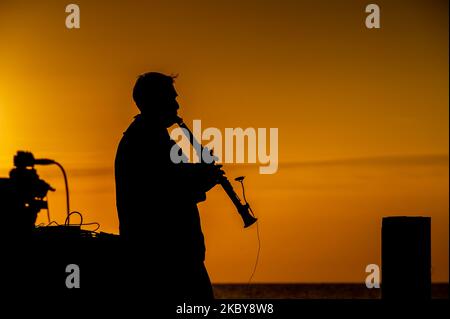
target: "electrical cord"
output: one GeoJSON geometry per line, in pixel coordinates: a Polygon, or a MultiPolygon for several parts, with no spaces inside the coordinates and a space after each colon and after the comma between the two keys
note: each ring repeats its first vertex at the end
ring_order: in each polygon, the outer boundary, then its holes
{"type": "MultiPolygon", "coordinates": [[[[78,227],[85,226],[95,225],[98,227],[91,231],[89,231],[94,233],[100,228],[100,224],[96,222],[87,223],[83,223],[83,217],[81,213],[76,211],[70,212],[70,195],[69,191],[68,180],[66,172],[63,166],[58,162],[54,160],[48,159],[36,159],[34,164],[43,165],[48,165],[53,164],[59,167],[62,173],[64,178],[66,198],[66,213],[67,215],[63,226],[80,226],[78,227]],[[75,225],[70,223],[70,218],[74,213],[80,217],[80,223],[75,225]]],[[[62,226],[55,221],[51,221],[50,216],[50,210],[48,206],[48,200],[47,203],[47,214],[48,222],[47,226],[52,226],[50,225],[55,224],[58,226],[62,226]]]]}
{"type": "Polygon", "coordinates": [[[69,214],[66,218],[64,225],[65,226],[82,226],[95,225],[98,227],[90,232],[95,232],[100,228],[100,224],[96,222],[87,223],[83,223],[83,217],[81,213],[77,211],[74,211],[70,213],[69,214]],[[70,215],[71,217],[74,213],[80,217],[80,223],[78,224],[70,224],[70,215]]]}
{"type": "MultiPolygon", "coordinates": [[[[252,280],[257,268],[259,261],[261,246],[260,234],[259,229],[259,223],[260,222],[256,221],[257,235],[258,246],[256,258],[254,267],[251,275],[248,281],[247,285],[248,289],[252,280]]],[[[255,215],[246,198],[245,192],[245,188],[243,182],[243,178],[241,179],[235,179],[241,184],[243,197],[245,203],[248,207],[253,217],[255,217],[255,215]]]]}
{"type": "Polygon", "coordinates": [[[83,218],[82,214],[77,211],[72,211],[74,212],[69,213],[66,218],[64,224],[65,226],[69,226],[70,224],[70,216],[74,214],[78,214],[76,215],[80,216],[80,223],[77,225],[81,226],[83,223],[83,218]]]}
{"type": "Polygon", "coordinates": [[[58,226],[62,226],[60,224],[55,221],[52,221],[46,225],[46,227],[51,226],[53,224],[57,225],[58,226]]]}

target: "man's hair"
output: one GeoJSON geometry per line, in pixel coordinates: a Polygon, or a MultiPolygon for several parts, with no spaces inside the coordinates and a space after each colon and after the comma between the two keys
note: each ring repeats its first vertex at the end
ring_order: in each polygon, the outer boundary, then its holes
{"type": "Polygon", "coordinates": [[[134,87],[133,92],[133,99],[138,107],[142,111],[143,106],[154,100],[160,98],[163,94],[167,92],[167,89],[173,85],[174,80],[177,76],[169,75],[171,76],[156,72],[149,72],[140,75],[137,80],[134,87]]]}

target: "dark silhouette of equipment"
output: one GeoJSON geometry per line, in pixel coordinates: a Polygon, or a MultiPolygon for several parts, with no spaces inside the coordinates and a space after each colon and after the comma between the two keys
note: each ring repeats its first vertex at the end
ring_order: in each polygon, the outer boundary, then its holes
{"type": "Polygon", "coordinates": [[[382,299],[431,299],[431,293],[431,217],[406,217],[400,216],[398,217],[384,217],[382,223],[382,299]]]}
{"type": "Polygon", "coordinates": [[[37,160],[31,152],[18,151],[14,157],[14,167],[10,172],[10,179],[0,178],[0,203],[2,203],[0,210],[6,218],[8,223],[18,230],[33,230],[37,218],[37,214],[43,209],[48,209],[48,203],[46,199],[48,191],[56,191],[49,184],[40,179],[34,167],[36,165],[55,165],[59,167],[63,175],[65,184],[67,217],[65,225],[70,225],[70,216],[77,212],[70,212],[70,203],[68,182],[67,175],[62,165],[55,160],[42,158],[37,160]]]}
{"type": "Polygon", "coordinates": [[[37,216],[40,210],[49,208],[46,198],[48,192],[56,190],[47,183],[40,179],[34,167],[35,164],[40,164],[34,157],[32,153],[20,151],[14,157],[14,168],[10,171],[9,178],[0,178],[0,211],[7,224],[10,226],[10,232],[14,227],[14,233],[22,235],[29,233],[33,230],[37,216]]]}
{"type": "MultiPolygon", "coordinates": [[[[254,213],[246,199],[244,205],[234,190],[230,182],[226,176],[222,176],[220,180],[220,184],[233,203],[241,217],[244,223],[244,229],[254,224],[258,220],[252,214],[254,213]]],[[[204,161],[202,154],[210,155],[210,159],[207,164],[215,165],[214,161],[214,157],[212,153],[209,149],[203,147],[196,139],[192,132],[187,126],[184,122],[182,118],[178,118],[177,124],[182,128],[183,133],[187,133],[186,136],[197,153],[200,161],[204,161]]],[[[236,179],[243,187],[243,181],[244,177],[240,177],[236,179]]]]}
{"type": "Polygon", "coordinates": [[[0,273],[9,274],[1,281],[5,291],[28,292],[60,291],[68,289],[65,284],[66,276],[65,268],[70,264],[83,265],[83,285],[85,289],[110,291],[120,289],[118,282],[127,277],[121,271],[122,265],[116,261],[116,255],[123,253],[119,235],[96,232],[100,225],[96,223],[83,223],[83,216],[78,212],[70,212],[68,183],[66,173],[62,165],[52,159],[36,159],[31,152],[18,151],[14,158],[14,167],[9,174],[9,178],[0,178],[0,213],[5,226],[0,233],[0,251],[2,251],[2,262],[0,266],[0,273]],[[63,225],[54,221],[44,224],[35,225],[39,211],[48,209],[47,193],[56,190],[39,177],[35,169],[35,165],[57,165],[63,173],[66,186],[66,200],[68,213],[63,225]],[[75,224],[69,223],[72,215],[77,215],[80,221],[75,224]],[[82,229],[83,226],[98,226],[95,230],[82,229]],[[110,278],[117,278],[116,282],[110,278]]]}

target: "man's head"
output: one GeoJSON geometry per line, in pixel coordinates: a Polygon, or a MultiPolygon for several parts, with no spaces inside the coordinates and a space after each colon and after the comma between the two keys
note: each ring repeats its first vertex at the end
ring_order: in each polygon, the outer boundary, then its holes
{"type": "Polygon", "coordinates": [[[169,76],[155,72],[149,72],[139,76],[133,90],[133,98],[137,106],[141,112],[158,123],[168,127],[176,123],[177,119],[177,111],[179,106],[176,100],[177,94],[173,84],[175,76],[169,76]]]}

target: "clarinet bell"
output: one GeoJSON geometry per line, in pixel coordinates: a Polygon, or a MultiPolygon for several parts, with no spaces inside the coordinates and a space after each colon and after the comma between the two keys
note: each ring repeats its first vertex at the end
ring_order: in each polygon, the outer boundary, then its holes
{"type": "Polygon", "coordinates": [[[250,209],[248,204],[244,205],[243,204],[239,210],[239,213],[244,223],[244,228],[247,228],[252,225],[257,221],[257,218],[256,218],[250,214],[250,209]]]}

